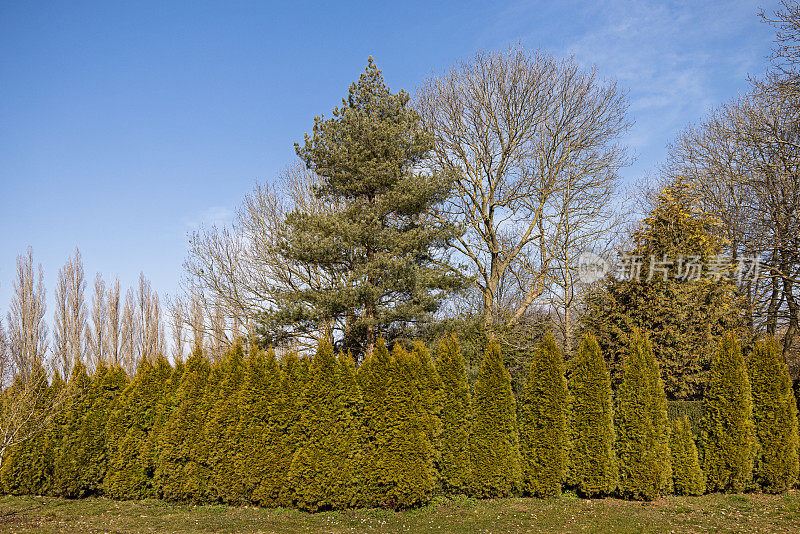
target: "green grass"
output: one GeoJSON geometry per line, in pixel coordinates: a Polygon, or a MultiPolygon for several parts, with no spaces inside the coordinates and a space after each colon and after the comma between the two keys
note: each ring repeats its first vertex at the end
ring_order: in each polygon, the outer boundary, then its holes
{"type": "Polygon", "coordinates": [[[567,496],[551,500],[521,499],[475,500],[464,498],[438,499],[426,507],[405,512],[371,509],[311,514],[285,509],[263,509],[244,507],[178,505],[155,501],[114,501],[102,498],[71,500],[29,496],[0,498],[0,532],[41,533],[70,532],[92,533],[165,532],[270,532],[289,533],[312,532],[342,533],[349,532],[428,532],[458,533],[501,532],[604,532],[627,533],[650,532],[800,532],[800,492],[794,491],[785,495],[773,496],[759,494],[739,495],[712,495],[690,498],[671,497],[648,503],[628,502],[614,499],[585,500],[567,496]]]}

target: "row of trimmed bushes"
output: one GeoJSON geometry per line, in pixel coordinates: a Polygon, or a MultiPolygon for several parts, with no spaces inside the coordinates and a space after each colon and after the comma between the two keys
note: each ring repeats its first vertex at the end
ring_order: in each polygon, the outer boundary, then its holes
{"type": "Polygon", "coordinates": [[[372,506],[406,508],[424,504],[436,493],[464,493],[479,497],[500,497],[513,495],[558,496],[565,487],[586,498],[611,495],[647,500],[669,493],[696,495],[709,491],[784,491],[796,484],[798,476],[797,411],[786,368],[774,339],[757,342],[746,364],[736,338],[726,335],[713,359],[697,437],[686,418],[670,421],[659,368],[648,340],[634,332],[619,388],[613,393],[601,349],[592,335],[585,336],[567,370],[553,337],[547,337],[532,354],[530,374],[521,397],[516,399],[496,341],[489,343],[472,392],[455,337],[443,340],[434,359],[420,342],[408,350],[398,345],[390,352],[382,341],[357,369],[351,357],[323,344],[311,360],[291,354],[279,361],[272,352],[254,350],[246,355],[238,344],[222,360],[211,362],[199,351],[173,367],[163,358],[143,361],[130,381],[122,369],[101,366],[90,376],[80,363],[66,384],[57,378],[47,387],[53,396],[63,387],[77,392],[74,402],[44,432],[10,450],[2,464],[0,478],[6,493],[82,497],[102,494],[117,499],[158,498],[177,501],[288,506],[311,510],[372,506]]]}

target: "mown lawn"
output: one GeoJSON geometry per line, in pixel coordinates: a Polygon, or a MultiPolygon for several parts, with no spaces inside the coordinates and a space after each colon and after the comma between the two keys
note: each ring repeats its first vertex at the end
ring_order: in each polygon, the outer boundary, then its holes
{"type": "Polygon", "coordinates": [[[285,509],[263,509],[243,507],[177,505],[154,501],[114,501],[102,498],[79,500],[69,500],[29,496],[0,498],[0,532],[41,533],[70,532],[92,533],[165,532],[269,532],[288,533],[311,532],[343,533],[348,532],[435,532],[459,533],[498,532],[608,532],[623,533],[646,532],[800,532],[800,492],[795,491],[785,495],[771,496],[758,494],[738,495],[714,495],[692,498],[671,497],[650,503],[628,502],[614,499],[588,500],[565,497],[553,500],[517,499],[475,500],[464,498],[436,500],[424,508],[403,512],[373,509],[311,514],[285,509]]]}

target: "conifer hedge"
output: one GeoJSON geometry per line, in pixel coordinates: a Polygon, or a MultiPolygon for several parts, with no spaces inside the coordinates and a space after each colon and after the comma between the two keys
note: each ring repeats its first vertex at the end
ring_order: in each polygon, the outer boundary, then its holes
{"type": "Polygon", "coordinates": [[[534,352],[529,375],[525,385],[520,411],[519,429],[522,461],[523,488],[526,493],[539,497],[554,497],[560,495],[566,467],[567,449],[566,407],[568,393],[562,356],[552,335],[547,335],[534,352]]]}
{"type": "Polygon", "coordinates": [[[776,340],[771,336],[756,342],[748,362],[748,370],[751,383],[753,403],[753,419],[757,447],[754,468],[754,480],[765,493],[781,493],[792,487],[798,480],[798,429],[797,406],[786,364],[776,340]]]}
{"type": "MultiPolygon", "coordinates": [[[[472,392],[455,336],[442,339],[435,360],[421,343],[389,348],[381,340],[357,369],[349,352],[335,353],[330,343],[322,343],[314,357],[282,356],[237,344],[223,357],[211,362],[200,349],[173,366],[163,357],[143,359],[130,381],[121,367],[100,365],[90,373],[79,361],[66,382],[57,376],[39,383],[51,396],[68,387],[72,402],[43,431],[7,451],[0,466],[0,484],[6,493],[82,497],[100,494],[119,499],[159,498],[183,502],[291,506],[311,511],[369,506],[403,509],[424,504],[437,494],[468,493],[482,498],[515,495],[557,496],[565,486],[588,498],[611,495],[648,500],[667,493],[698,495],[707,491],[785,491],[796,484],[798,470],[797,405],[775,340],[766,338],[755,345],[746,366],[736,337],[726,335],[711,365],[697,444],[685,417],[667,426],[666,403],[658,365],[647,338],[634,331],[616,399],[616,419],[608,371],[596,340],[586,335],[565,374],[564,362],[553,337],[547,336],[532,356],[529,376],[519,403],[519,424],[511,383],[496,340],[489,343],[472,392]]],[[[22,388],[19,376],[3,393],[1,401],[22,388]]]]}
{"type": "Polygon", "coordinates": [[[703,408],[699,445],[703,468],[707,478],[707,490],[738,493],[748,489],[752,480],[755,446],[752,413],[751,387],[740,344],[736,336],[729,332],[724,336],[712,361],[709,373],[709,382],[704,393],[703,408]]]}

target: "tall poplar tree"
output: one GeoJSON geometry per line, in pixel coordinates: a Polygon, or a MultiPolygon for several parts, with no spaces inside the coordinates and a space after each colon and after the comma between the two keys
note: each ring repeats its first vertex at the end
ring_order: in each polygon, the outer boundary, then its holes
{"type": "Polygon", "coordinates": [[[433,148],[433,138],[421,125],[420,116],[409,106],[409,95],[403,91],[393,94],[386,85],[381,72],[370,57],[365,71],[351,87],[341,106],[334,109],[331,118],[317,117],[311,135],[307,134],[303,145],[295,144],[297,154],[322,180],[315,193],[318,199],[337,208],[324,213],[310,213],[299,210],[287,215],[287,233],[281,236],[281,250],[287,259],[335,274],[330,279],[344,281],[332,287],[306,287],[295,289],[283,296],[284,304],[267,318],[267,330],[288,325],[310,325],[313,329],[342,323],[346,344],[370,353],[379,334],[392,326],[423,320],[435,311],[444,291],[456,286],[456,277],[434,261],[434,256],[454,233],[454,227],[425,220],[427,209],[444,200],[449,182],[438,175],[420,172],[420,167],[433,148]]]}

